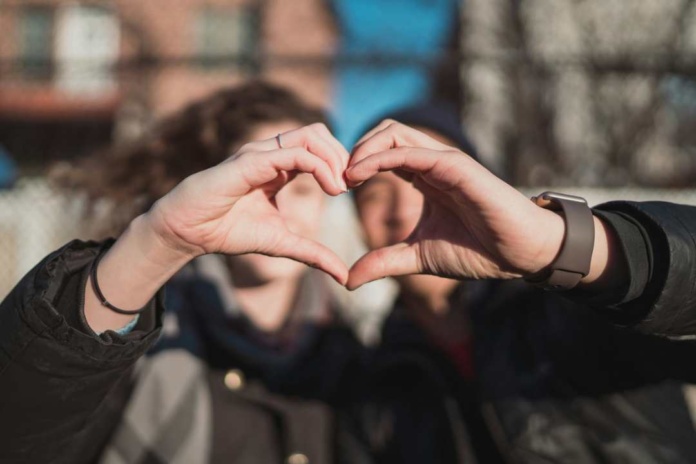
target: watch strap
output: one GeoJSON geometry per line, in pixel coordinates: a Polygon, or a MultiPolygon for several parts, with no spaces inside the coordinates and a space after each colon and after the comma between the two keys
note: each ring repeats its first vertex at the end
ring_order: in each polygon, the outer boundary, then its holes
{"type": "Polygon", "coordinates": [[[592,213],[585,200],[580,197],[552,192],[545,192],[531,199],[541,207],[552,210],[562,212],[566,226],[562,246],[556,258],[548,267],[525,279],[529,282],[550,290],[566,290],[574,287],[589,273],[594,243],[594,222],[592,213]]]}

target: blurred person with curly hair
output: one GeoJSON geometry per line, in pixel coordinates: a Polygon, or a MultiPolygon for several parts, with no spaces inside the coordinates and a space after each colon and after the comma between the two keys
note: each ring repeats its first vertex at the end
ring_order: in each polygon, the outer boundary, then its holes
{"type": "MultiPolygon", "coordinates": [[[[116,387],[133,390],[127,397],[106,406],[114,419],[97,424],[86,458],[101,455],[105,462],[143,462],[144,456],[157,455],[161,462],[207,462],[272,463],[305,457],[312,462],[333,462],[336,448],[335,417],[330,404],[337,400],[342,363],[361,356],[362,347],[347,324],[323,273],[291,259],[248,253],[233,256],[203,255],[180,270],[166,285],[167,310],[162,316],[163,332],[131,382],[123,378],[116,387]]],[[[186,178],[220,164],[251,141],[269,139],[277,146],[274,136],[308,125],[322,147],[329,147],[337,163],[346,161],[348,154],[328,133],[324,112],[307,104],[283,87],[256,81],[218,91],[165,119],[134,143],[113,147],[69,167],[61,166],[52,173],[54,182],[68,192],[85,196],[88,221],[97,235],[121,236],[133,220],[146,211],[186,178]]],[[[287,228],[299,237],[317,239],[327,196],[310,174],[299,174],[270,198],[287,228]]],[[[125,324],[117,335],[91,323],[88,315],[71,323],[86,337],[96,331],[100,343],[123,344],[130,357],[135,349],[131,340],[153,328],[154,319],[143,314],[125,324]]]]}

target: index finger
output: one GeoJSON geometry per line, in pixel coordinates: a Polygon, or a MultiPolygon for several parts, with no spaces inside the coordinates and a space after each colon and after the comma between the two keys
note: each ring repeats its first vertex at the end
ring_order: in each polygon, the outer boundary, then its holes
{"type": "Polygon", "coordinates": [[[348,163],[349,155],[347,151],[339,141],[333,136],[325,125],[320,123],[315,123],[279,134],[271,138],[246,144],[240,151],[271,151],[290,148],[302,148],[327,162],[331,169],[338,184],[343,187],[343,172],[348,163]]]}
{"type": "Polygon", "coordinates": [[[435,150],[450,150],[453,148],[436,140],[422,132],[413,128],[393,120],[385,120],[364,136],[360,140],[353,149],[353,154],[350,165],[358,163],[368,156],[380,152],[393,148],[405,147],[424,148],[435,150]]]}
{"type": "Polygon", "coordinates": [[[388,171],[403,171],[418,174],[430,179],[443,188],[452,187],[458,184],[466,174],[466,168],[463,163],[473,162],[472,168],[476,163],[467,155],[456,150],[440,151],[428,149],[407,147],[400,147],[369,155],[362,160],[350,166],[346,172],[346,178],[351,186],[355,187],[381,172],[388,171]]]}

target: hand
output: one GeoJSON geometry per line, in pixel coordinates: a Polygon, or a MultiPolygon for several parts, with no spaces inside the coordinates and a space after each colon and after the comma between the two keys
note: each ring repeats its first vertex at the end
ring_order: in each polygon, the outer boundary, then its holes
{"type": "Polygon", "coordinates": [[[151,225],[164,242],[192,257],[208,253],[238,254],[253,253],[292,258],[325,271],[340,283],[345,284],[347,277],[347,267],[331,250],[316,242],[292,233],[287,227],[274,202],[274,196],[298,173],[310,173],[326,193],[335,196],[348,190],[342,177],[350,156],[324,125],[316,124],[282,134],[282,150],[275,138],[247,144],[227,160],[219,165],[191,176],[155,204],[148,214],[151,225]]]}
{"type": "Polygon", "coordinates": [[[353,265],[347,286],[352,289],[365,283],[385,276],[424,273],[460,279],[515,278],[536,272],[552,262],[559,250],[564,235],[564,222],[557,214],[538,207],[519,192],[495,176],[466,154],[440,143],[420,132],[393,121],[385,121],[361,139],[354,149],[354,154],[346,173],[346,178],[350,186],[356,186],[382,171],[391,170],[411,182],[425,197],[422,215],[413,233],[401,243],[369,252],[353,265]]]}

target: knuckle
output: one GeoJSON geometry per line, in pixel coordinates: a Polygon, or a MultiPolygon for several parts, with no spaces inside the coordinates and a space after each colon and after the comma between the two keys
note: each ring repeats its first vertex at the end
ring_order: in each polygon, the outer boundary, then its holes
{"type": "Polygon", "coordinates": [[[451,157],[455,157],[462,161],[467,163],[471,162],[475,162],[475,161],[471,156],[460,150],[454,149],[449,149],[444,152],[447,156],[451,157]]]}
{"type": "Polygon", "coordinates": [[[248,152],[244,153],[241,153],[234,158],[235,166],[242,169],[247,168],[252,165],[256,164],[265,166],[271,163],[269,157],[264,157],[254,156],[254,152],[248,152]]]}
{"type": "Polygon", "coordinates": [[[244,157],[244,153],[238,151],[233,154],[225,160],[224,159],[223,163],[233,162],[237,162],[243,155],[244,157]]]}
{"type": "Polygon", "coordinates": [[[311,136],[316,134],[317,130],[315,126],[316,124],[317,123],[313,123],[303,127],[302,129],[303,133],[307,136],[311,136]]]}
{"type": "Polygon", "coordinates": [[[303,157],[305,154],[305,150],[301,148],[297,147],[293,147],[286,149],[287,153],[292,156],[295,157],[303,157]]]}
{"type": "Polygon", "coordinates": [[[326,131],[328,131],[328,129],[325,124],[320,122],[312,123],[309,127],[314,131],[317,133],[322,133],[326,131]]]}
{"type": "Polygon", "coordinates": [[[237,154],[241,155],[248,152],[253,151],[254,147],[254,142],[249,142],[244,144],[237,150],[237,154]]]}

